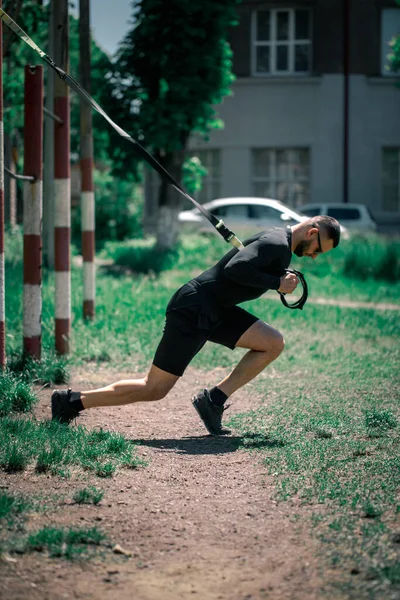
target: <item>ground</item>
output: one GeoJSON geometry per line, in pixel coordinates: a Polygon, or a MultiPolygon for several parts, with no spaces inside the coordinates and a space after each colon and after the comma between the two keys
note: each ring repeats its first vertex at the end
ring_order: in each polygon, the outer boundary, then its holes
{"type": "MultiPolygon", "coordinates": [[[[65,497],[45,513],[32,513],[26,527],[31,530],[50,524],[102,528],[113,544],[118,544],[131,555],[117,554],[109,550],[103,555],[82,563],[50,558],[40,553],[18,555],[11,563],[8,557],[0,561],[0,599],[56,600],[63,598],[138,600],[182,600],[197,598],[204,600],[293,600],[348,597],[323,593],[326,583],[341,575],[328,570],[321,561],[315,537],[309,529],[309,512],[323,510],[322,506],[298,506],[295,501],[278,503],[274,498],[274,476],[268,474],[259,456],[240,449],[237,436],[218,438],[208,436],[190,402],[193,393],[219,380],[224,370],[205,373],[190,368],[164,401],[88,411],[77,421],[89,429],[100,426],[123,434],[139,444],[139,454],[148,461],[148,466],[134,470],[121,470],[111,479],[83,478],[82,472],[73,473],[69,480],[28,472],[24,476],[1,474],[0,487],[15,492],[52,494],[65,497]],[[73,492],[90,483],[102,488],[105,493],[100,505],[77,505],[72,500],[73,492]]],[[[95,387],[141,374],[121,373],[95,365],[73,372],[72,389],[95,387]]],[[[251,384],[233,396],[229,415],[258,407],[262,400],[253,393],[251,384]]],[[[42,390],[36,413],[39,420],[50,416],[50,390],[42,390]]]]}

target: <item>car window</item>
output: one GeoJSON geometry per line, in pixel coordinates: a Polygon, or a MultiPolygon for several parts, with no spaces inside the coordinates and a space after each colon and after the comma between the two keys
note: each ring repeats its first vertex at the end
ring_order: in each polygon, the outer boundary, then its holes
{"type": "Polygon", "coordinates": [[[327,215],[332,217],[338,220],[338,221],[343,220],[360,220],[360,211],[356,208],[350,208],[342,207],[338,208],[328,207],[327,215]]]}
{"type": "Polygon", "coordinates": [[[225,210],[224,216],[234,218],[248,218],[248,205],[244,204],[235,204],[231,205],[227,205],[220,208],[224,208],[225,210]]]}
{"type": "Polygon", "coordinates": [[[220,207],[210,208],[211,213],[216,216],[221,217],[225,217],[227,213],[226,212],[227,207],[225,206],[218,206],[220,207]]]}
{"type": "Polygon", "coordinates": [[[255,219],[279,219],[280,215],[280,211],[272,207],[263,205],[249,205],[250,213],[250,218],[255,219]]]}
{"type": "Polygon", "coordinates": [[[303,214],[307,216],[312,217],[316,216],[320,214],[320,210],[317,208],[313,208],[305,209],[303,210],[301,206],[297,209],[303,214]]]}

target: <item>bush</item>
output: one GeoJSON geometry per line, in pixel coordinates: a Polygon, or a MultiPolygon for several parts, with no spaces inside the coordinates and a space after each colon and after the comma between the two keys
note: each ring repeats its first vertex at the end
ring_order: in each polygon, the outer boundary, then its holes
{"type": "MultiPolygon", "coordinates": [[[[105,241],[116,241],[136,237],[142,237],[142,214],[144,201],[141,186],[130,179],[124,180],[112,177],[110,173],[94,170],[95,196],[95,213],[96,245],[97,249],[101,248],[105,241]]],[[[72,240],[77,247],[81,249],[81,213],[79,205],[73,212],[72,225],[72,240]]]]}
{"type": "Polygon", "coordinates": [[[232,248],[216,235],[194,235],[182,235],[178,244],[168,252],[157,250],[155,238],[132,240],[121,243],[106,243],[101,254],[104,258],[112,259],[116,265],[123,266],[136,273],[148,273],[152,272],[157,274],[165,270],[173,268],[195,269],[202,270],[208,268],[232,248]]]}
{"type": "Polygon", "coordinates": [[[345,256],[343,271],[346,276],[364,280],[370,278],[394,282],[400,280],[400,240],[395,240],[387,241],[385,238],[372,235],[366,236],[357,235],[353,238],[349,251],[345,256]]]}

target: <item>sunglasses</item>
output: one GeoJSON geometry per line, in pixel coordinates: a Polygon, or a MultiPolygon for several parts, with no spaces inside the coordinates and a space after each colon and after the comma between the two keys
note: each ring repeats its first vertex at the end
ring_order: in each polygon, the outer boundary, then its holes
{"type": "Polygon", "coordinates": [[[323,252],[321,244],[321,240],[320,235],[319,228],[317,228],[318,242],[318,250],[315,252],[318,254],[322,254],[323,252]]]}

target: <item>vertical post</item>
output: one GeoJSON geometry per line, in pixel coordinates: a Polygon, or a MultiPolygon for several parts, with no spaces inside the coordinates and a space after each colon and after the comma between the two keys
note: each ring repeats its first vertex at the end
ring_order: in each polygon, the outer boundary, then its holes
{"type": "MultiPolygon", "coordinates": [[[[43,221],[43,237],[44,261],[46,266],[50,269],[54,269],[54,124],[53,120],[47,118],[44,122],[44,161],[43,200],[44,204],[43,221]]],[[[54,41],[58,33],[54,21],[54,8],[55,0],[50,0],[49,7],[49,32],[48,36],[49,50],[49,56],[54,57],[54,41]]],[[[54,105],[54,79],[55,75],[53,69],[47,69],[47,81],[45,103],[46,108],[53,113],[54,105]]]]}
{"type": "MultiPolygon", "coordinates": [[[[70,119],[68,86],[59,77],[54,80],[54,113],[62,119],[62,125],[55,120],[54,129],[54,176],[55,210],[54,228],[55,256],[55,341],[56,350],[60,355],[69,354],[69,345],[71,314],[70,240],[70,224],[71,220],[70,201],[71,196],[70,175],[70,161],[69,157],[70,145],[70,119]]],[[[63,70],[68,71],[68,0],[58,0],[54,5],[54,21],[57,32],[54,50],[54,60],[63,70]]]]}
{"type": "MultiPolygon", "coordinates": [[[[92,109],[86,102],[81,99],[80,110],[80,157],[81,179],[81,208],[82,230],[83,276],[83,316],[87,319],[93,318],[95,313],[95,208],[93,174],[93,144],[92,121],[92,109]]],[[[80,40],[80,76],[82,86],[91,94],[91,56],[90,15],[89,0],[80,0],[79,36],[80,40]]]]}
{"type": "Polygon", "coordinates": [[[41,357],[41,323],[42,301],[42,227],[43,205],[42,165],[43,139],[43,66],[25,66],[25,102],[24,125],[24,175],[35,176],[35,182],[24,181],[23,190],[24,261],[24,296],[23,339],[24,351],[38,361],[41,357]]]}
{"type": "Polygon", "coordinates": [[[343,0],[343,78],[344,82],[343,91],[343,202],[347,204],[349,197],[349,103],[350,67],[350,0],[343,0]]]}
{"type": "MultiPolygon", "coordinates": [[[[4,253],[4,140],[3,117],[3,50],[2,21],[0,24],[0,368],[4,369],[6,365],[5,340],[5,276],[4,253]]],[[[2,5],[2,0],[0,0],[0,8],[2,5]]]]}

